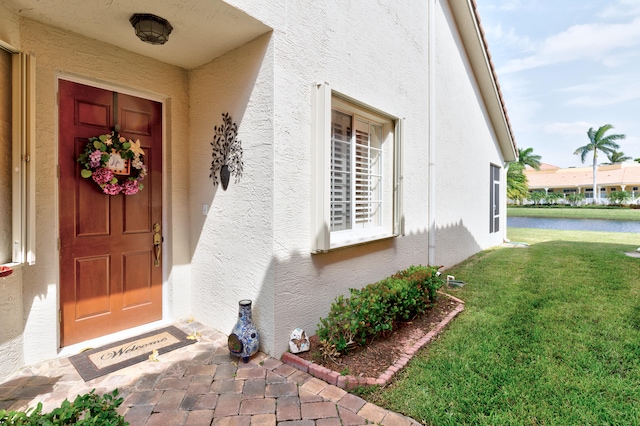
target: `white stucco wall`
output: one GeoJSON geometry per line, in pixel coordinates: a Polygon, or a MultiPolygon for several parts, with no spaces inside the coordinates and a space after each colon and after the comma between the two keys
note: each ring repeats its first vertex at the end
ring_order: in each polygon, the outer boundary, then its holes
{"type": "Polygon", "coordinates": [[[13,273],[8,277],[0,278],[0,311],[2,314],[2,319],[0,329],[0,382],[2,382],[2,378],[19,368],[24,364],[23,346],[23,327],[22,308],[23,304],[22,291],[22,268],[15,268],[13,273]]]}
{"type": "MultiPolygon", "coordinates": [[[[435,204],[436,241],[435,258],[438,265],[451,266],[481,250],[502,243],[502,231],[506,225],[506,206],[503,199],[501,232],[490,234],[489,222],[490,206],[490,164],[503,167],[503,159],[475,78],[453,18],[446,2],[438,1],[436,20],[436,66],[435,70],[436,148],[435,159],[436,174],[435,185],[436,189],[435,204]]],[[[503,169],[501,185],[506,185],[503,169]]]]}
{"type": "MultiPolygon", "coordinates": [[[[248,1],[234,1],[238,7],[273,25],[274,97],[272,153],[273,161],[273,187],[268,194],[273,212],[271,227],[273,236],[270,263],[264,274],[272,280],[274,320],[273,329],[265,332],[274,339],[263,341],[263,349],[277,356],[287,349],[287,342],[292,329],[300,325],[310,332],[314,331],[320,317],[325,316],[333,299],[350,288],[364,286],[409,265],[427,262],[427,139],[426,116],[427,81],[425,77],[427,35],[423,28],[428,16],[426,5],[408,1],[371,3],[365,8],[345,2],[289,2],[285,11],[268,2],[259,3],[248,1]],[[327,82],[335,90],[397,117],[405,118],[405,191],[405,211],[406,237],[310,256],[311,142],[311,87],[316,82],[327,82]],[[287,15],[274,16],[274,9],[287,15]]],[[[255,301],[257,311],[272,301],[264,292],[255,301]]],[[[238,220],[236,226],[250,226],[238,220]]],[[[264,335],[265,324],[259,324],[264,335]]]]}
{"type": "Polygon", "coordinates": [[[273,289],[274,281],[272,264],[274,211],[273,204],[274,123],[273,118],[273,48],[270,35],[266,35],[190,72],[191,126],[192,141],[190,191],[193,313],[196,319],[229,334],[237,320],[239,299],[253,300],[253,318],[259,328],[264,348],[270,348],[268,342],[273,341],[273,289]],[[228,113],[238,126],[238,137],[243,149],[244,174],[237,184],[233,175],[226,191],[220,186],[214,187],[210,174],[214,128],[223,124],[222,113],[228,113]],[[208,213],[203,215],[203,205],[208,206],[208,213]]]}

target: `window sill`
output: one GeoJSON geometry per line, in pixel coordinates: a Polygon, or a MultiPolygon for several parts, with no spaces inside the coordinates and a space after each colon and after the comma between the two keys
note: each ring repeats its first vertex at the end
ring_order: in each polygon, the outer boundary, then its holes
{"type": "Polygon", "coordinates": [[[358,246],[377,242],[392,239],[401,236],[397,234],[382,234],[375,236],[357,239],[356,238],[342,241],[336,243],[332,243],[328,250],[317,250],[311,254],[321,254],[354,247],[358,246]]]}

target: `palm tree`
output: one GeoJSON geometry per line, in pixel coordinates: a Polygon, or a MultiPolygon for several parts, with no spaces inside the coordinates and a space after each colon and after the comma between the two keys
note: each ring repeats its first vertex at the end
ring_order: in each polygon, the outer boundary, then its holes
{"type": "Polygon", "coordinates": [[[596,176],[597,170],[597,162],[598,150],[608,155],[620,148],[616,141],[627,138],[625,134],[616,134],[604,135],[608,131],[614,127],[610,124],[605,124],[595,131],[591,127],[587,132],[590,142],[586,145],[578,148],[574,153],[576,155],[580,155],[583,164],[588,153],[593,153],[593,203],[596,204],[597,188],[597,180],[596,176]]]}
{"type": "Polygon", "coordinates": [[[523,167],[528,165],[535,169],[535,170],[539,170],[541,163],[541,156],[539,155],[533,154],[533,148],[525,148],[527,149],[518,148],[518,161],[523,167]]]}
{"type": "Polygon", "coordinates": [[[612,151],[611,153],[607,154],[607,158],[609,159],[609,163],[602,163],[605,164],[612,164],[621,163],[633,159],[630,157],[625,155],[623,152],[619,151],[612,151]]]}
{"type": "Polygon", "coordinates": [[[527,179],[523,172],[524,167],[518,161],[513,163],[510,163],[507,169],[507,197],[519,204],[529,195],[527,179]]]}

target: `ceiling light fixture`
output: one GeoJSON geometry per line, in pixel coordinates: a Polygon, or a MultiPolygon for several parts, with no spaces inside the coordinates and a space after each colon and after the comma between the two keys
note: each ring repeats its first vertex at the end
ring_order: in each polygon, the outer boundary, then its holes
{"type": "Polygon", "coordinates": [[[164,45],[168,40],[168,36],[172,31],[172,27],[167,20],[152,14],[142,14],[136,13],[131,16],[130,22],[134,28],[137,37],[144,42],[156,45],[164,45]]]}

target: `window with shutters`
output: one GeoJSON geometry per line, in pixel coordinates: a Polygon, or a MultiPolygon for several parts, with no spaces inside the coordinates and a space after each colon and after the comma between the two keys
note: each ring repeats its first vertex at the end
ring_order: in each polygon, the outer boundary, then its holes
{"type": "Polygon", "coordinates": [[[400,153],[400,120],[342,97],[330,91],[325,84],[316,95],[314,134],[316,138],[313,151],[314,177],[314,198],[312,218],[315,232],[312,238],[312,252],[318,252],[395,236],[401,234],[400,196],[401,192],[400,153]]]}

